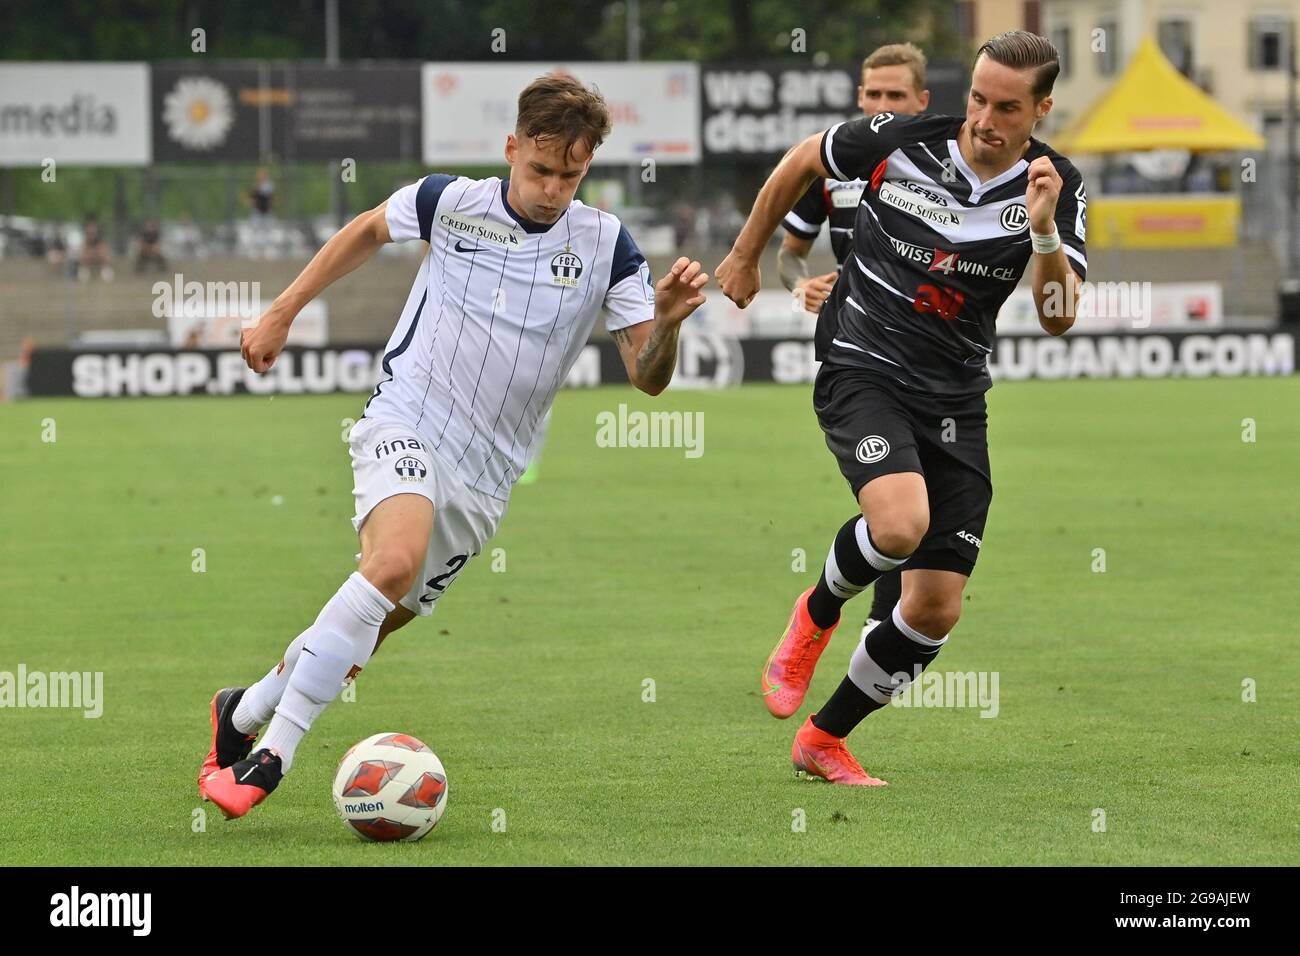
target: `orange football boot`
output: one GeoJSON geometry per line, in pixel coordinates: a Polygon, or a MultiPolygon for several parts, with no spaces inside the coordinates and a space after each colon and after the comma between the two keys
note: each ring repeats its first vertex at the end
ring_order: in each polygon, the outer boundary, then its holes
{"type": "Polygon", "coordinates": [[[227,688],[217,692],[211,700],[210,715],[213,737],[212,746],[202,765],[198,779],[200,784],[213,773],[247,757],[257,734],[246,735],[241,733],[234,727],[232,718],[236,708],[245,691],[245,688],[227,688]]]}
{"type": "Polygon", "coordinates": [[[244,815],[261,802],[276,788],[282,778],[280,755],[263,748],[247,758],[214,773],[201,782],[200,789],[204,798],[216,804],[227,819],[235,819],[244,815]]]}
{"type": "Polygon", "coordinates": [[[887,782],[873,777],[866,773],[847,748],[842,738],[837,738],[817,728],[810,715],[796,735],[792,748],[792,762],[797,776],[807,778],[818,777],[832,783],[859,786],[886,786],[887,782]]]}
{"type": "Polygon", "coordinates": [[[761,675],[760,687],[764,703],[774,716],[784,719],[794,714],[802,704],[818,660],[828,644],[840,620],[824,630],[818,628],[808,615],[807,602],[814,589],[809,587],[796,601],[784,635],[768,659],[761,675]]]}

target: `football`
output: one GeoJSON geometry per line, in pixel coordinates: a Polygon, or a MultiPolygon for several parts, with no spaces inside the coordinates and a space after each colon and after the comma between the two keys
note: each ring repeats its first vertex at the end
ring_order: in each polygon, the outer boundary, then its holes
{"type": "Polygon", "coordinates": [[[448,785],[444,766],[430,747],[411,735],[391,732],[376,734],[359,742],[344,754],[334,778],[333,798],[340,817],[359,837],[368,842],[418,841],[437,825],[447,805],[448,785]]]}

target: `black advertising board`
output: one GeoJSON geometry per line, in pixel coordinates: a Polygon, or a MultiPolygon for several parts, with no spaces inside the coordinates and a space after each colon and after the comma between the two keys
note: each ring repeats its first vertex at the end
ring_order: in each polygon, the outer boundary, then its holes
{"type": "Polygon", "coordinates": [[[340,160],[344,158],[398,160],[420,157],[420,64],[326,66],[312,63],[260,63],[156,63],[152,68],[151,99],[154,162],[213,161],[238,162],[340,160]]]}
{"type": "MultiPolygon", "coordinates": [[[[861,115],[857,100],[862,68],[860,62],[817,67],[799,63],[708,65],[701,67],[701,101],[702,147],[705,159],[772,162],[797,142],[840,121],[861,115]]],[[[950,64],[931,64],[927,71],[927,87],[932,92],[928,112],[963,115],[967,75],[964,68],[950,64]]]]}
{"type": "MultiPolygon", "coordinates": [[[[385,376],[381,366],[382,342],[287,348],[270,372],[260,376],[248,369],[238,350],[77,350],[42,348],[34,351],[26,385],[31,395],[71,395],[87,398],[106,398],[185,395],[312,394],[368,391],[385,376]]],[[[995,381],[1086,379],[1153,379],[1291,375],[1296,371],[1297,337],[1289,332],[1207,330],[1200,332],[1074,334],[1061,337],[1028,334],[999,336],[989,367],[995,381]]],[[[737,338],[688,332],[681,337],[673,387],[720,388],[749,382],[810,383],[817,371],[812,340],[795,338],[737,338]]],[[[623,362],[612,339],[595,339],[586,346],[564,382],[569,388],[627,383],[623,362]]]]}

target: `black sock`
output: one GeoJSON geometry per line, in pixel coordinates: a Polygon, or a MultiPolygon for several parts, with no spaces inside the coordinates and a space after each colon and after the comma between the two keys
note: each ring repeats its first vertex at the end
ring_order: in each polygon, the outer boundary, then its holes
{"type": "Polygon", "coordinates": [[[926,638],[909,628],[910,634],[901,629],[891,615],[869,633],[855,650],[849,666],[849,672],[831,697],[812,719],[815,727],[835,737],[845,738],[870,713],[882,707],[921,673],[937,655],[944,642],[926,638]]]}
{"type": "Polygon", "coordinates": [[[875,552],[877,562],[895,564],[905,560],[884,555],[875,545],[861,515],[856,515],[844,524],[837,534],[818,582],[808,601],[809,616],[819,628],[828,628],[837,623],[843,604],[870,585],[883,572],[868,560],[858,533],[859,522],[865,531],[866,547],[875,552]]]}
{"type": "Polygon", "coordinates": [[[812,718],[813,724],[819,729],[836,737],[843,738],[867,716],[884,705],[870,698],[857,687],[847,675],[827,701],[812,718]]]}
{"type": "Polygon", "coordinates": [[[901,598],[901,569],[895,569],[881,575],[875,582],[873,588],[873,600],[869,618],[879,621],[887,620],[890,616],[894,607],[901,598]]]}

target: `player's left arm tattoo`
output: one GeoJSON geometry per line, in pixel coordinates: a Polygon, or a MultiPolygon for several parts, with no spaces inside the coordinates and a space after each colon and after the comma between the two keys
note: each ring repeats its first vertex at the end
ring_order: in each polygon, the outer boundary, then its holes
{"type": "Polygon", "coordinates": [[[638,353],[636,362],[638,385],[651,394],[659,394],[668,384],[672,377],[676,365],[679,324],[668,325],[654,322],[649,337],[638,353]]]}
{"type": "Polygon", "coordinates": [[[657,395],[666,388],[675,368],[679,325],[662,324],[658,322],[647,322],[626,328],[615,330],[610,333],[620,352],[632,384],[648,394],[657,395]],[[645,326],[649,326],[648,331],[642,331],[645,326]]]}

